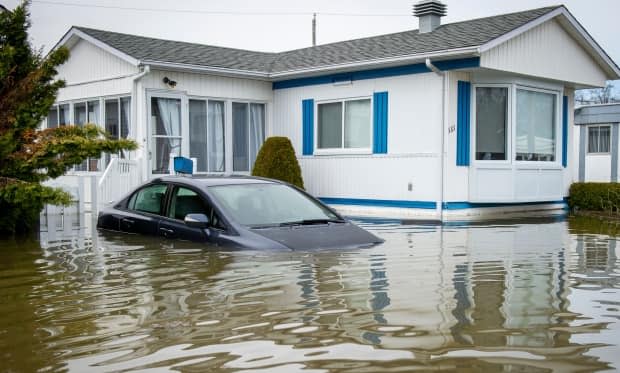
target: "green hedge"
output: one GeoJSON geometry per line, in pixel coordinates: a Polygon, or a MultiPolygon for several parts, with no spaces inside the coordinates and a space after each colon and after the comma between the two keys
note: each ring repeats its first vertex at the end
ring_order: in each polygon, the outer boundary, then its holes
{"type": "Polygon", "coordinates": [[[591,182],[587,183],[575,183],[571,185],[569,193],[569,207],[572,209],[598,211],[603,211],[615,213],[620,213],[620,183],[596,183],[591,182]]]}
{"type": "Polygon", "coordinates": [[[299,164],[292,145],[290,141],[287,137],[269,137],[264,143],[260,149],[256,159],[252,173],[253,176],[257,176],[275,179],[287,182],[303,189],[304,188],[303,181],[299,164]]]}

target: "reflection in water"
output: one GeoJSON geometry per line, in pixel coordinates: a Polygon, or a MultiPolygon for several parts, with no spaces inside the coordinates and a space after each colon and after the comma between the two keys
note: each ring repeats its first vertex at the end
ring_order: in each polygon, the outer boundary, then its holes
{"type": "Polygon", "coordinates": [[[236,370],[283,372],[442,370],[475,371],[485,370],[570,371],[618,369],[620,303],[618,296],[620,269],[616,240],[595,230],[587,231],[580,220],[458,226],[422,226],[366,222],[365,227],[387,240],[384,245],[360,250],[293,252],[226,252],[196,244],[92,231],[92,219],[67,216],[60,223],[55,215],[46,217],[39,241],[1,241],[0,246],[0,371],[78,371],[174,370],[181,371],[236,370]]]}

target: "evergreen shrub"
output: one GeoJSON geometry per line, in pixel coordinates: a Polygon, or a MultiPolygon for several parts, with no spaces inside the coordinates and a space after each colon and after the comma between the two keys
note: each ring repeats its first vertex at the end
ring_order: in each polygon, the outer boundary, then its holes
{"type": "Polygon", "coordinates": [[[300,167],[291,142],[287,137],[270,137],[264,143],[260,149],[256,159],[252,173],[253,176],[257,176],[275,179],[287,182],[296,186],[302,189],[304,188],[300,167]]]}
{"type": "Polygon", "coordinates": [[[585,182],[579,182],[571,185],[569,193],[569,207],[572,209],[596,211],[603,211],[620,214],[620,183],[607,183],[585,182]]]}

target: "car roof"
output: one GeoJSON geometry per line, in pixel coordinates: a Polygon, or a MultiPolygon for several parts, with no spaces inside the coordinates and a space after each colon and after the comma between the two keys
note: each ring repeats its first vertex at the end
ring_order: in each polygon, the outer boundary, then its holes
{"type": "Polygon", "coordinates": [[[219,176],[193,175],[191,176],[172,175],[168,176],[163,176],[152,180],[155,182],[157,181],[181,183],[198,187],[205,187],[227,185],[260,184],[268,183],[271,184],[280,184],[277,180],[255,177],[241,175],[219,176]]]}

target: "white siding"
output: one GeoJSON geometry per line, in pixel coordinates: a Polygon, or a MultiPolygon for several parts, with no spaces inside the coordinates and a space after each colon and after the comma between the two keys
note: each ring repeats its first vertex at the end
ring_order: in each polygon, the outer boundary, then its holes
{"type": "Polygon", "coordinates": [[[81,83],[130,75],[138,72],[138,68],[123,60],[84,40],[80,40],[70,49],[70,59],[58,68],[58,76],[66,81],[67,85],[71,85],[77,83],[81,83]]]}
{"type": "Polygon", "coordinates": [[[593,59],[562,27],[556,20],[550,20],[482,54],[481,59],[481,67],[517,73],[575,83],[588,86],[605,86],[606,74],[593,59]]]}
{"type": "Polygon", "coordinates": [[[202,74],[168,71],[152,70],[151,73],[144,77],[141,81],[143,88],[154,90],[164,90],[169,93],[184,93],[191,96],[196,96],[229,99],[254,100],[268,102],[272,100],[272,83],[257,80],[234,78],[202,74]],[[175,88],[171,89],[162,81],[165,76],[177,82],[175,88]]]}
{"type": "Polygon", "coordinates": [[[60,89],[57,98],[57,102],[60,102],[72,100],[81,100],[87,98],[92,98],[108,96],[125,95],[130,95],[132,90],[132,77],[127,77],[127,78],[108,80],[70,86],[60,89]]]}
{"type": "MultiPolygon", "coordinates": [[[[442,79],[433,73],[355,81],[351,85],[337,86],[329,84],[274,90],[274,117],[272,135],[286,136],[290,138],[299,156],[302,148],[302,100],[311,98],[317,101],[358,97],[372,97],[374,92],[388,91],[388,155],[357,155],[304,156],[300,158],[306,188],[311,194],[323,197],[421,201],[437,201],[439,197],[439,179],[441,139],[442,79]],[[409,192],[409,182],[412,186],[409,192]]],[[[315,122],[317,117],[315,108],[315,122]]]]}

